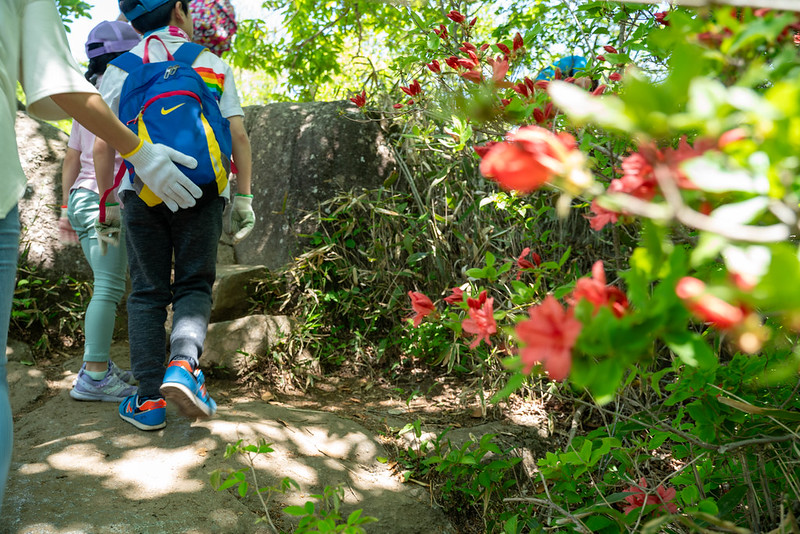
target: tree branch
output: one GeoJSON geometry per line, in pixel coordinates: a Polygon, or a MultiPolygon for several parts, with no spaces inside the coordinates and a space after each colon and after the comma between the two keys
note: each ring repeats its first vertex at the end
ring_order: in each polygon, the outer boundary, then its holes
{"type": "MultiPolygon", "coordinates": [[[[670,4],[686,7],[701,7],[722,6],[744,7],[765,8],[788,11],[800,12],[800,4],[795,0],[673,0],[670,4]]],[[[663,0],[617,0],[623,3],[635,3],[660,4],[663,0]]]]}

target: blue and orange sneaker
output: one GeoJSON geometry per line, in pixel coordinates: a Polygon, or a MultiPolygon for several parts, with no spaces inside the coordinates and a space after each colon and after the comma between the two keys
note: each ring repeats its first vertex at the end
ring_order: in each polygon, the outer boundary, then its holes
{"type": "Polygon", "coordinates": [[[183,415],[189,418],[206,418],[214,415],[217,408],[216,404],[206,390],[203,373],[200,369],[193,370],[190,363],[184,360],[172,360],[167,367],[160,391],[169,401],[175,403],[183,415]]]}
{"type": "Polygon", "coordinates": [[[141,430],[156,430],[166,427],[166,401],[163,397],[143,399],[143,401],[138,398],[138,393],[125,398],[121,403],[119,409],[119,414],[122,419],[130,423],[141,430]]]}

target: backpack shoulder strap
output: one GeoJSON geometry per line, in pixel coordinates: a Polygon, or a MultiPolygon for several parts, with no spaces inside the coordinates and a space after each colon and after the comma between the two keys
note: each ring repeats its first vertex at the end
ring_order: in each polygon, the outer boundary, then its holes
{"type": "Polygon", "coordinates": [[[194,43],[188,42],[183,44],[173,53],[174,60],[189,66],[192,66],[199,55],[203,52],[207,50],[204,46],[194,43]]]}
{"type": "Polygon", "coordinates": [[[137,68],[143,64],[142,58],[131,52],[125,52],[110,62],[109,64],[113,65],[128,73],[137,68]]]}

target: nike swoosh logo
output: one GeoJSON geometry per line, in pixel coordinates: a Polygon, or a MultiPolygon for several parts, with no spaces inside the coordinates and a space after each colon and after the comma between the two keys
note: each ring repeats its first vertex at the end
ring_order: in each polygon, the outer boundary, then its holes
{"type": "Polygon", "coordinates": [[[185,104],[183,103],[182,103],[168,109],[166,109],[162,107],[161,112],[162,115],[166,115],[170,113],[185,104]]]}

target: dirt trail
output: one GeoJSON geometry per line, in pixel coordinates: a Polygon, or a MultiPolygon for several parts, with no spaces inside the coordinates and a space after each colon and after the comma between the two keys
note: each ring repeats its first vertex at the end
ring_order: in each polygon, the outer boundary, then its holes
{"type": "MultiPolygon", "coordinates": [[[[259,400],[232,388],[232,383],[210,379],[208,387],[220,405],[216,418],[206,421],[190,422],[168,407],[168,427],[157,432],[141,432],[119,418],[114,403],[78,403],[67,395],[80,360],[76,359],[63,363],[56,379],[45,380],[42,371],[13,362],[9,364],[15,408],[15,450],[0,523],[0,534],[95,533],[99,534],[182,533],[268,533],[267,528],[254,522],[264,512],[253,492],[241,499],[234,490],[214,491],[208,480],[214,469],[238,469],[245,465],[241,459],[224,459],[225,446],[240,439],[254,444],[260,437],[273,444],[274,451],[254,460],[260,486],[275,485],[285,476],[298,482],[302,490],[271,497],[270,515],[277,526],[291,532],[290,518],[280,511],[287,505],[302,505],[326,486],[343,485],[347,512],[358,509],[381,520],[366,529],[385,534],[452,533],[456,531],[440,511],[432,506],[428,490],[415,484],[403,484],[400,476],[378,458],[388,454],[374,432],[352,420],[324,411],[259,400]]],[[[386,422],[387,410],[362,412],[362,419],[386,422]]]]}

